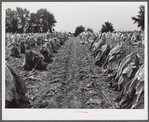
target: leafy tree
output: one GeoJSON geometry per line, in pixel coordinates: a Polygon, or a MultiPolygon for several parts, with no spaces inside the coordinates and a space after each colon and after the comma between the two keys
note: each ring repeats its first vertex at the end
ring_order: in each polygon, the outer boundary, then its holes
{"type": "Polygon", "coordinates": [[[17,31],[17,27],[18,19],[17,21],[16,11],[9,8],[7,9],[6,10],[6,32],[10,32],[15,33],[17,31]]]}
{"type": "Polygon", "coordinates": [[[144,16],[145,8],[142,4],[139,8],[140,9],[138,13],[137,17],[132,17],[131,19],[135,22],[133,23],[137,23],[137,26],[141,28],[141,30],[144,30],[144,16]]]}
{"type": "Polygon", "coordinates": [[[53,28],[55,25],[56,21],[53,14],[52,14],[45,9],[41,9],[36,12],[37,13],[32,13],[30,14],[29,10],[20,8],[21,7],[17,7],[16,10],[11,10],[10,8],[6,9],[6,32],[10,32],[15,33],[15,32],[22,33],[31,33],[29,32],[37,33],[42,32],[44,33],[48,31],[48,29],[51,33],[53,29],[53,28]]]}
{"type": "Polygon", "coordinates": [[[94,32],[92,28],[87,28],[87,31],[90,31],[92,34],[94,32]]]}
{"type": "Polygon", "coordinates": [[[29,27],[30,15],[29,10],[25,9],[27,8],[23,9],[19,7],[17,7],[16,10],[17,17],[18,23],[17,24],[18,32],[22,33],[25,32],[26,32],[26,31],[29,27]]]}
{"type": "Polygon", "coordinates": [[[43,32],[47,32],[49,28],[50,32],[52,31],[52,27],[55,26],[56,21],[53,14],[49,12],[45,9],[41,9],[39,10],[38,10],[36,14],[37,18],[38,22],[37,20],[37,25],[41,26],[40,27],[40,31],[43,32]]]}
{"type": "Polygon", "coordinates": [[[30,16],[29,28],[28,28],[27,32],[31,32],[36,33],[40,32],[40,24],[38,23],[37,16],[35,13],[31,13],[30,16]]]}
{"type": "Polygon", "coordinates": [[[81,24],[80,26],[77,26],[75,30],[74,36],[77,36],[81,33],[85,31],[85,26],[84,28],[81,24]]]}
{"type": "Polygon", "coordinates": [[[105,22],[104,26],[103,24],[102,27],[101,31],[102,33],[105,32],[110,32],[108,31],[113,32],[114,30],[113,25],[109,22],[105,22]]]}

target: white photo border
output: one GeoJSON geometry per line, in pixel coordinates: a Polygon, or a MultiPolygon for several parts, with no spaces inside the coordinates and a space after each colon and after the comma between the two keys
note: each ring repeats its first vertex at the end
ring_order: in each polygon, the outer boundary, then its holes
{"type": "MultiPolygon", "coordinates": [[[[145,5],[145,54],[144,52],[145,56],[145,108],[143,109],[118,109],[72,109],[26,109],[5,109],[5,63],[5,10],[7,2],[2,2],[2,48],[2,120],[148,120],[148,25],[148,6],[147,2],[138,2],[136,3],[140,3],[145,5]],[[83,111],[86,111],[86,113],[81,112],[83,111]]],[[[109,2],[105,4],[111,4],[109,5],[116,4],[122,4],[127,2],[109,2]]],[[[129,4],[135,4],[136,2],[129,2],[129,4]]],[[[100,2],[103,4],[106,2],[100,2]]]]}

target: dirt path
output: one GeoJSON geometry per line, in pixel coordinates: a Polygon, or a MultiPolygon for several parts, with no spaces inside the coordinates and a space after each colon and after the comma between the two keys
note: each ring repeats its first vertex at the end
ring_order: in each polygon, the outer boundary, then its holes
{"type": "Polygon", "coordinates": [[[105,97],[102,92],[105,87],[105,83],[106,77],[101,73],[101,69],[98,67],[94,65],[94,60],[90,55],[90,54],[88,46],[89,45],[79,44],[77,39],[76,38],[72,39],[69,39],[56,55],[55,57],[55,61],[49,66],[49,70],[46,75],[47,76],[46,85],[40,88],[39,92],[38,92],[37,96],[39,96],[35,105],[33,106],[36,108],[112,108],[111,105],[105,97]]]}

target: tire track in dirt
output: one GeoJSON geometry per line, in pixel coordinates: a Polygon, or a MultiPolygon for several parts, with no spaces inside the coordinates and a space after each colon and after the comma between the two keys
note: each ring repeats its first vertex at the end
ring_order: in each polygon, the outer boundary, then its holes
{"type": "Polygon", "coordinates": [[[47,77],[46,84],[45,86],[48,90],[44,96],[42,97],[43,101],[44,101],[40,107],[41,108],[100,108],[110,108],[110,105],[101,92],[101,88],[102,82],[99,82],[105,80],[103,76],[104,75],[100,76],[100,69],[94,65],[94,59],[90,55],[89,49],[88,45],[83,44],[79,44],[77,38],[68,39],[65,43],[55,56],[55,61],[49,66],[49,70],[47,73],[47,77]]]}

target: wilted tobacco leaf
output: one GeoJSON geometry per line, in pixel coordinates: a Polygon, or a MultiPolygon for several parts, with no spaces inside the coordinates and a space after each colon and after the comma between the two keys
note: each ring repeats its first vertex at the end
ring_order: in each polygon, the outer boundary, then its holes
{"type": "Polygon", "coordinates": [[[121,58],[122,54],[122,53],[115,55],[115,60],[117,60],[121,58]]]}
{"type": "Polygon", "coordinates": [[[122,89],[120,93],[117,97],[116,99],[118,99],[116,101],[118,102],[122,100],[123,98],[124,96],[125,98],[126,93],[128,90],[129,86],[131,82],[132,81],[128,81],[124,87],[122,89]]]}
{"type": "Polygon", "coordinates": [[[100,51],[95,58],[95,60],[98,59],[98,61],[101,57],[102,52],[100,51]]]}
{"type": "Polygon", "coordinates": [[[142,82],[138,82],[137,86],[136,87],[136,94],[140,94],[140,92],[144,91],[144,81],[142,82]]]}
{"type": "MultiPolygon", "coordinates": [[[[108,62],[106,64],[108,64],[107,69],[113,71],[113,70],[117,70],[121,61],[125,56],[125,51],[123,50],[123,46],[122,45],[118,45],[112,49],[109,53],[105,62],[108,62]]],[[[105,64],[104,62],[103,66],[105,66],[105,64]]]]}
{"type": "MultiPolygon", "coordinates": [[[[136,74],[133,79],[128,82],[124,87],[121,94],[120,95],[122,96],[119,96],[119,99],[121,108],[140,108],[144,107],[143,100],[144,102],[144,93],[143,95],[144,87],[144,65],[142,65],[136,73],[136,74]],[[132,107],[131,105],[132,103],[132,107]]],[[[123,80],[121,76],[120,79],[121,80],[123,80]]]]}
{"type": "Polygon", "coordinates": [[[119,88],[121,86],[122,87],[126,85],[126,83],[130,81],[131,79],[129,78],[131,78],[133,74],[132,73],[134,69],[135,68],[136,68],[135,64],[136,63],[132,62],[129,64],[128,65],[123,71],[123,72],[120,77],[118,82],[119,88]]]}
{"type": "Polygon", "coordinates": [[[110,56],[109,59],[110,62],[112,60],[116,57],[114,56],[110,56]]]}
{"type": "Polygon", "coordinates": [[[106,44],[102,46],[102,53],[106,52],[108,48],[109,49],[110,48],[110,44],[106,44]]]}
{"type": "MultiPolygon", "coordinates": [[[[123,71],[128,65],[129,64],[134,60],[136,60],[136,52],[135,54],[134,52],[130,54],[125,57],[121,62],[119,66],[119,69],[117,71],[116,79],[119,78],[119,77],[122,73],[123,71]]],[[[130,68],[130,67],[129,66],[129,68],[130,68]]]]}
{"type": "Polygon", "coordinates": [[[143,80],[144,77],[144,64],[138,70],[136,73],[133,79],[131,80],[131,84],[130,83],[129,90],[127,92],[131,92],[133,88],[134,89],[136,86],[138,82],[138,80],[139,82],[142,80],[143,80]],[[140,81],[139,81],[140,78],[140,81]]]}
{"type": "MultiPolygon", "coordinates": [[[[13,100],[13,96],[12,89],[9,89],[7,86],[5,89],[5,100],[10,101],[12,101],[13,100]]],[[[6,80],[6,82],[7,82],[7,81],[6,80]]]]}
{"type": "Polygon", "coordinates": [[[131,109],[144,109],[144,92],[139,93],[141,94],[136,94],[133,101],[133,105],[132,105],[131,109]]]}
{"type": "Polygon", "coordinates": [[[103,54],[104,56],[104,52],[105,54],[108,49],[110,45],[108,44],[106,44],[102,46],[101,51],[101,53],[100,51],[96,57],[98,58],[99,61],[100,59],[100,58],[103,54]]]}
{"type": "Polygon", "coordinates": [[[102,34],[101,37],[97,38],[95,43],[93,44],[94,48],[93,51],[94,51],[100,48],[104,45],[106,44],[106,40],[105,36],[103,37],[102,38],[102,34]]]}
{"type": "Polygon", "coordinates": [[[110,52],[110,44],[106,44],[102,46],[102,51],[99,53],[98,54],[95,59],[95,65],[102,66],[104,63],[107,57],[109,52],[110,52]]]}
{"type": "Polygon", "coordinates": [[[144,101],[141,103],[139,103],[133,107],[132,106],[132,110],[133,108],[138,109],[144,109],[144,101]]]}
{"type": "Polygon", "coordinates": [[[113,61],[109,67],[107,68],[109,69],[113,71],[113,70],[118,69],[121,59],[113,61]]]}
{"type": "Polygon", "coordinates": [[[141,82],[142,81],[144,81],[144,70],[140,70],[142,71],[140,72],[138,77],[137,79],[141,82]]]}
{"type": "Polygon", "coordinates": [[[133,70],[137,68],[134,62],[132,62],[129,64],[128,65],[123,71],[122,74],[126,74],[128,76],[126,77],[131,77],[133,70]]]}
{"type": "Polygon", "coordinates": [[[115,54],[119,53],[122,47],[122,45],[118,45],[114,47],[109,53],[109,57],[113,55],[114,54],[115,54]]]}
{"type": "Polygon", "coordinates": [[[26,87],[23,80],[22,80],[20,76],[18,76],[12,68],[7,64],[5,66],[5,73],[6,77],[5,82],[5,101],[9,101],[10,103],[10,106],[8,105],[6,105],[6,107],[10,107],[12,105],[12,107],[14,103],[12,103],[10,102],[15,101],[15,104],[16,106],[19,105],[19,101],[21,98],[21,101],[27,101],[27,98],[25,97],[26,91],[26,87]]]}
{"type": "Polygon", "coordinates": [[[123,83],[123,85],[125,81],[126,83],[128,81],[128,77],[125,75],[121,75],[118,82],[119,85],[123,83]]]}

